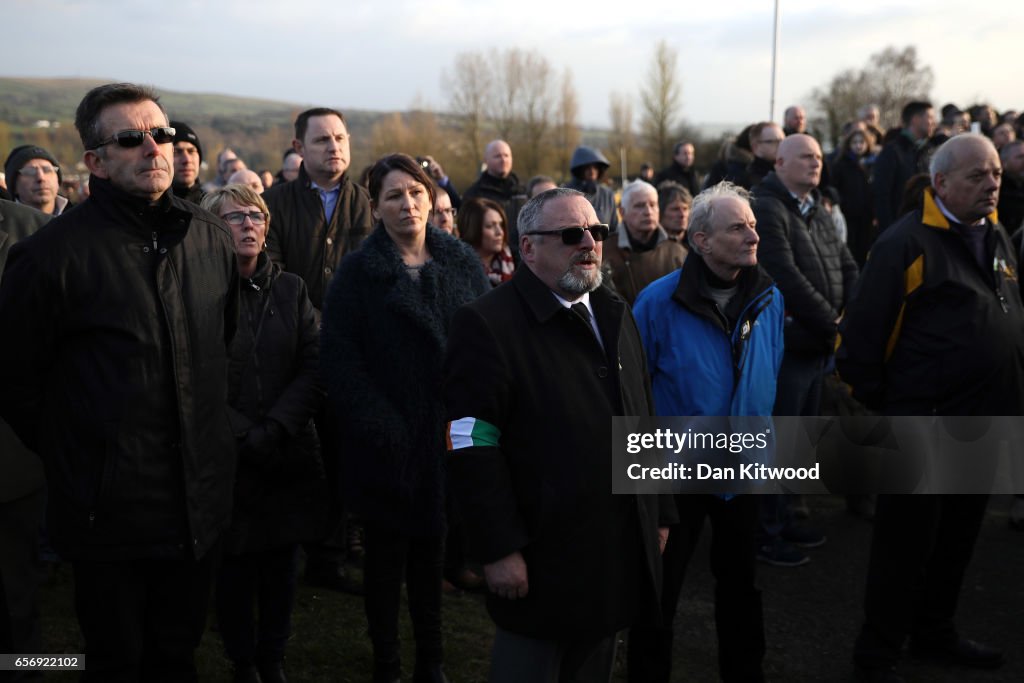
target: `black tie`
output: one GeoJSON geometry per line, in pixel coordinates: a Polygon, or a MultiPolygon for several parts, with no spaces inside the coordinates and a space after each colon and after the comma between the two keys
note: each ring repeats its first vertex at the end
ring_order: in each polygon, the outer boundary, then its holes
{"type": "Polygon", "coordinates": [[[592,319],[589,309],[581,302],[570,305],[570,310],[580,319],[585,323],[588,330],[593,334],[595,334],[591,321],[592,319]]]}

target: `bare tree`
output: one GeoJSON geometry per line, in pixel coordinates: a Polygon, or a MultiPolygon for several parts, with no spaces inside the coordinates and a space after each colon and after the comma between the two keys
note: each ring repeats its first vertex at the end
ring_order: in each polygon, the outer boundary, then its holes
{"type": "Polygon", "coordinates": [[[621,93],[612,91],[609,102],[609,115],[611,126],[608,137],[608,145],[611,153],[616,157],[616,162],[623,149],[628,154],[635,145],[635,138],[633,128],[633,108],[630,99],[621,93]]]}
{"type": "Polygon", "coordinates": [[[579,108],[578,96],[574,85],[572,71],[568,67],[564,70],[559,93],[558,102],[554,116],[555,167],[558,175],[564,175],[568,170],[572,152],[580,143],[580,130],[578,122],[579,108]]]}
{"type": "Polygon", "coordinates": [[[445,71],[442,76],[442,88],[449,96],[448,103],[458,122],[464,155],[478,162],[484,145],[490,104],[492,96],[492,82],[489,71],[489,65],[482,54],[477,52],[465,52],[457,55],[451,73],[445,71]]]}
{"type": "Polygon", "coordinates": [[[929,99],[934,82],[932,67],[919,65],[916,47],[908,46],[901,50],[890,45],[880,52],[872,55],[861,70],[847,69],[835,75],[827,85],[813,91],[811,98],[818,110],[817,118],[823,119],[832,143],[838,144],[842,125],[856,118],[857,108],[867,104],[876,104],[880,107],[882,126],[889,127],[899,125],[899,118],[902,107],[909,101],[917,99],[929,99]]]}
{"type": "Polygon", "coordinates": [[[675,127],[681,104],[682,89],[677,77],[677,62],[678,52],[669,47],[663,39],[656,46],[647,80],[640,92],[641,110],[640,128],[644,144],[652,158],[656,159],[660,165],[665,165],[671,157],[671,151],[673,144],[672,133],[675,127]]]}

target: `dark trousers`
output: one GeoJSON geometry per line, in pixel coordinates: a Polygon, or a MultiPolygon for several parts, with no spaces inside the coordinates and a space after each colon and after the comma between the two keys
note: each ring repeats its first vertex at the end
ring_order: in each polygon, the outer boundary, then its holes
{"type": "Polygon", "coordinates": [[[987,504],[986,495],[879,495],[876,504],[876,513],[865,595],[865,622],[855,645],[854,660],[865,667],[886,667],[894,664],[908,635],[922,643],[939,641],[956,636],[953,620],[964,575],[975,545],[987,504]]]}
{"type": "Polygon", "coordinates": [[[114,561],[77,560],[73,562],[76,612],[84,639],[87,667],[82,681],[127,682],[197,681],[198,677],[194,661],[194,652],[201,640],[208,606],[215,562],[212,552],[199,561],[188,559],[149,559],[114,561]]]}
{"type": "Polygon", "coordinates": [[[715,612],[720,677],[725,681],[763,681],[761,664],[765,651],[761,597],[755,583],[755,539],[758,523],[758,495],[738,496],[728,501],[709,495],[675,495],[680,522],[672,527],[663,556],[662,623],[659,627],[635,626],[630,631],[627,663],[630,681],[637,683],[669,682],[672,660],[673,624],[687,568],[707,518],[711,520],[710,566],[715,580],[715,612]]]}
{"type": "Polygon", "coordinates": [[[37,653],[41,651],[37,597],[38,593],[39,569],[38,535],[44,512],[44,488],[19,499],[0,503],[0,574],[3,586],[0,597],[6,609],[0,611],[0,633],[5,625],[9,629],[9,648],[0,652],[25,653],[37,653]]]}
{"type": "Polygon", "coordinates": [[[415,680],[420,680],[429,670],[439,673],[442,660],[441,614],[441,593],[443,554],[443,536],[413,537],[366,519],[364,545],[365,549],[364,570],[365,607],[369,632],[374,652],[374,679],[392,681],[400,675],[400,663],[398,627],[402,579],[406,582],[409,609],[416,645],[415,680]]]}
{"type": "Polygon", "coordinates": [[[296,589],[298,554],[298,544],[263,551],[225,557],[218,572],[215,603],[218,623],[227,656],[238,666],[256,664],[265,665],[283,661],[286,643],[291,633],[291,617],[296,589]]]}
{"type": "Polygon", "coordinates": [[[534,683],[597,683],[610,681],[615,657],[616,643],[615,633],[604,638],[564,641],[536,639],[508,632],[499,627],[496,631],[488,683],[518,683],[525,680],[534,683]]]}

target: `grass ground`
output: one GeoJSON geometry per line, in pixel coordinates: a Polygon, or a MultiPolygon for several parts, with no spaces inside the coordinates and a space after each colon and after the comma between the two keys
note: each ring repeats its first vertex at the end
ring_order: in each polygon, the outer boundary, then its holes
{"type": "MultiPolygon", "coordinates": [[[[770,681],[825,682],[851,680],[850,658],[852,643],[858,629],[871,526],[844,513],[842,498],[826,496],[810,500],[814,520],[825,528],[830,539],[823,547],[811,551],[812,563],[795,569],[759,568],[759,583],[763,591],[768,650],[763,667],[770,681]]],[[[973,672],[908,661],[902,669],[911,681],[1000,683],[1024,681],[1024,624],[1024,534],[1007,529],[1008,496],[994,497],[961,595],[958,622],[965,635],[1006,648],[1008,663],[996,672],[973,672]]],[[[371,654],[360,597],[301,586],[295,610],[293,636],[288,647],[287,671],[292,682],[361,682],[369,680],[371,654]]],[[[707,530],[694,558],[680,604],[675,639],[673,681],[717,681],[711,576],[707,568],[707,530]]],[[[486,680],[489,650],[494,628],[484,609],[483,596],[464,594],[444,598],[446,671],[453,683],[474,683],[486,680]]],[[[71,605],[70,568],[61,567],[42,591],[43,636],[47,654],[83,651],[71,605]]],[[[230,666],[222,654],[218,633],[208,628],[197,658],[202,681],[230,681],[230,666]]],[[[411,628],[403,611],[403,660],[409,673],[413,659],[411,628]]],[[[49,674],[45,680],[75,680],[75,674],[49,674]]],[[[626,680],[620,664],[613,679],[618,683],[626,680]]]]}

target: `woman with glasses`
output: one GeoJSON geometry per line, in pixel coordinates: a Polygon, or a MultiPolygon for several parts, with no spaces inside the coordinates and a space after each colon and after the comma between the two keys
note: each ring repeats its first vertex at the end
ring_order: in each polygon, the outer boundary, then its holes
{"type": "Polygon", "coordinates": [[[515,263],[508,242],[508,232],[506,215],[501,205],[492,200],[481,198],[465,200],[460,210],[460,238],[472,246],[478,255],[492,288],[511,279],[515,268],[515,263]]]}
{"type": "Polygon", "coordinates": [[[416,643],[415,682],[442,681],[441,603],[444,509],[445,416],[441,401],[441,363],[450,321],[456,309],[489,289],[477,256],[469,246],[426,223],[435,198],[431,181],[417,161],[401,153],[378,159],[368,175],[370,206],[377,225],[360,250],[347,255],[334,275],[325,303],[321,343],[323,365],[329,398],[328,415],[338,426],[345,501],[364,519],[364,579],[366,615],[374,652],[373,681],[399,681],[401,677],[398,625],[401,585],[404,577],[416,643]]]}
{"type": "Polygon", "coordinates": [[[241,284],[241,304],[237,331],[230,348],[229,377],[229,413],[238,442],[238,460],[232,524],[226,536],[223,562],[216,585],[217,617],[225,649],[235,668],[235,681],[284,681],[283,663],[295,593],[299,542],[321,538],[328,497],[314,418],[325,396],[319,378],[318,316],[309,299],[303,280],[271,263],[264,250],[271,217],[262,197],[245,185],[228,185],[205,196],[202,207],[218,215],[230,228],[234,241],[241,284]],[[258,607],[258,624],[253,612],[258,607]]]}

